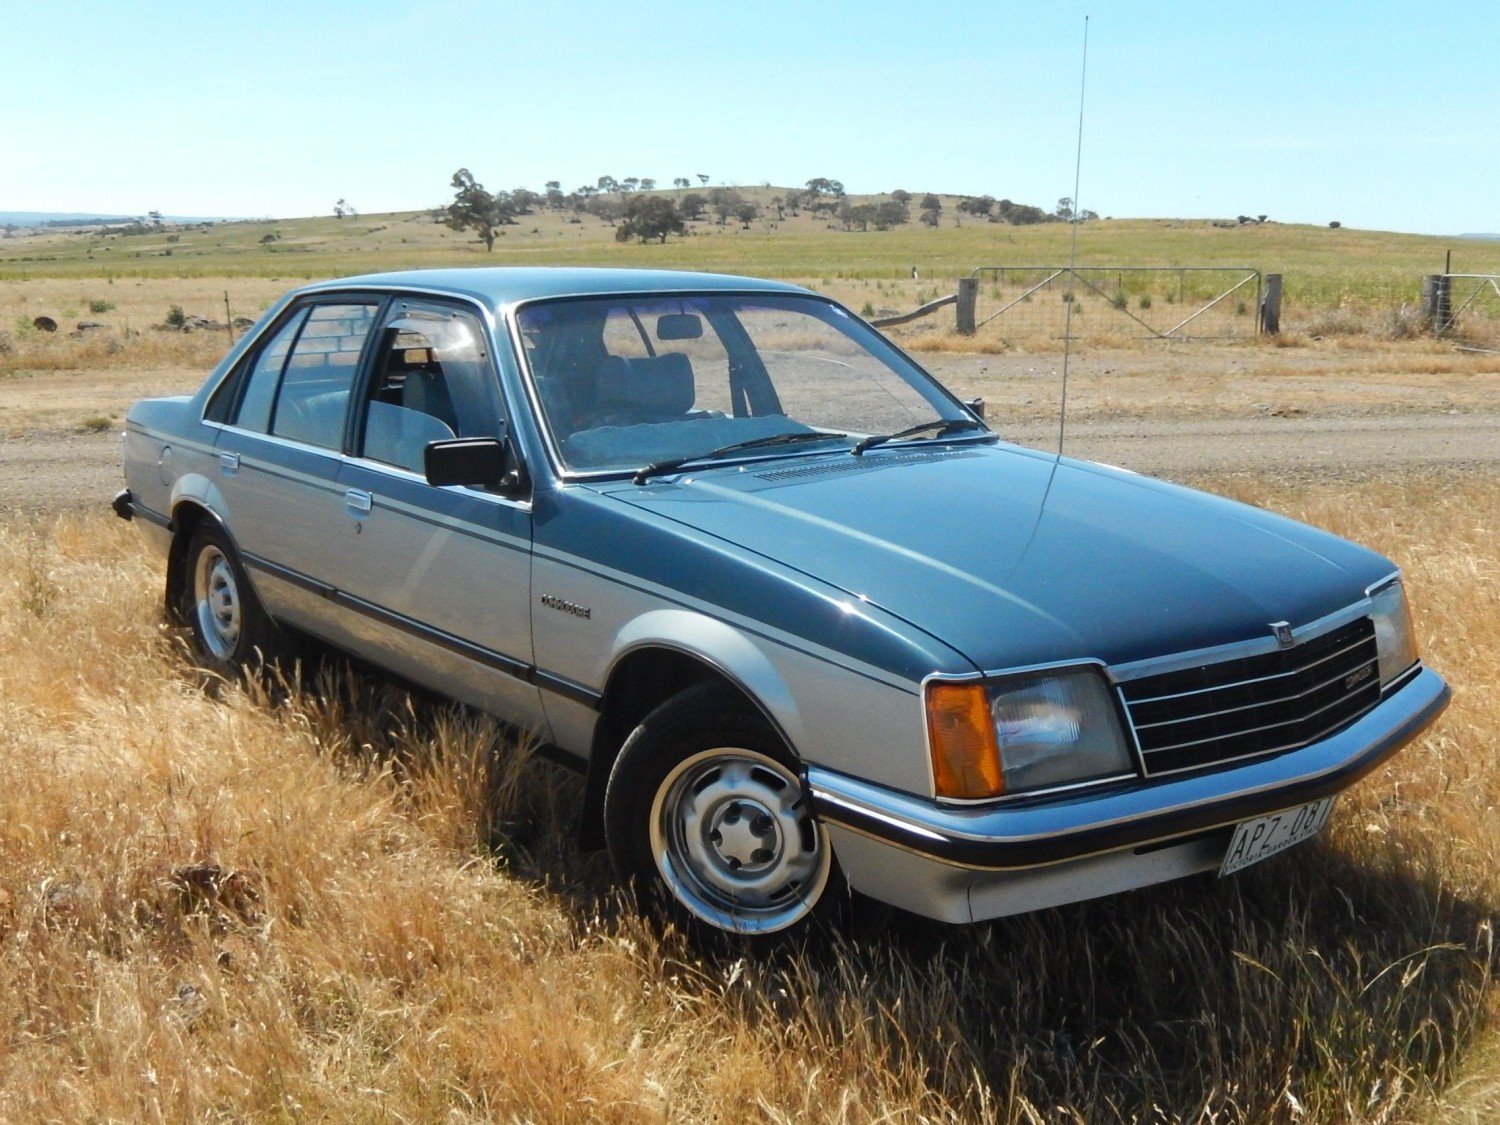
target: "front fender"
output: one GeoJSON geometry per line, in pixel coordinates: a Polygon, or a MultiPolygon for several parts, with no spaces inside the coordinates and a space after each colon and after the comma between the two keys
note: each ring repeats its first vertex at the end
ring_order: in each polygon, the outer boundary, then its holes
{"type": "Polygon", "coordinates": [[[645,649],[671,649],[711,667],[741,689],[758,707],[790,746],[797,749],[807,738],[797,700],[788,687],[781,672],[758,641],[725,622],[700,613],[682,609],[658,609],[634,618],[617,634],[609,661],[610,674],[633,653],[645,649]]]}

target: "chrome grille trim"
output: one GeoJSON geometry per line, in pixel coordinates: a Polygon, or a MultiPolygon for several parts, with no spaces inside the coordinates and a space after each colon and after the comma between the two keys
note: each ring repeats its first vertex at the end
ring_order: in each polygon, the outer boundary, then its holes
{"type": "MultiPolygon", "coordinates": [[[[1365,661],[1351,669],[1337,671],[1335,675],[1299,692],[1280,697],[1277,702],[1285,703],[1299,700],[1324,689],[1366,667],[1378,667],[1378,662],[1374,659],[1365,661]]],[[[1266,705],[1263,701],[1214,711],[1198,713],[1194,718],[1203,719],[1216,718],[1262,708],[1266,705]]],[[[1172,719],[1161,722],[1136,724],[1136,730],[1142,731],[1165,726],[1175,725],[1182,720],[1172,719]]],[[[1157,702],[1188,698],[1188,695],[1156,697],[1156,699],[1133,701],[1137,703],[1157,702]]],[[[1287,673],[1282,677],[1270,677],[1255,681],[1245,681],[1245,683],[1266,683],[1278,678],[1290,677],[1297,673],[1287,673]]],[[[1199,694],[1220,689],[1203,689],[1199,694]]],[[[1311,714],[1317,713],[1327,708],[1319,708],[1311,714]]],[[[1287,723],[1270,724],[1270,726],[1281,726],[1287,723]]]]}
{"type": "Polygon", "coordinates": [[[1359,617],[1311,637],[1304,634],[1293,648],[1232,657],[1122,682],[1118,685],[1144,771],[1149,776],[1159,776],[1284,752],[1306,746],[1349,724],[1378,703],[1381,696],[1374,626],[1369,616],[1359,617]]]}
{"type": "MultiPolygon", "coordinates": [[[[1295,676],[1309,668],[1334,660],[1360,647],[1364,642],[1359,641],[1306,665],[1302,668],[1261,677],[1238,681],[1234,686],[1242,686],[1260,683],[1270,683],[1295,676]]],[[[1217,685],[1184,692],[1151,697],[1142,697],[1131,701],[1135,704],[1154,703],[1188,698],[1216,691],[1223,691],[1225,685],[1217,685]]],[[[1369,662],[1378,664],[1378,660],[1373,659],[1369,662]]]]}

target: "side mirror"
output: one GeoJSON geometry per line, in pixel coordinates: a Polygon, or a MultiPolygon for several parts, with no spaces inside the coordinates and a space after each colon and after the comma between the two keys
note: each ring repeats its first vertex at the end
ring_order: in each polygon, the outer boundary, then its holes
{"type": "Polygon", "coordinates": [[[985,419],[985,400],[981,397],[977,397],[966,400],[963,400],[963,405],[975,414],[981,420],[985,419]]]}
{"type": "Polygon", "coordinates": [[[489,437],[440,440],[428,443],[424,449],[424,467],[427,483],[437,487],[455,485],[499,489],[516,476],[508,448],[503,440],[489,437]]]}

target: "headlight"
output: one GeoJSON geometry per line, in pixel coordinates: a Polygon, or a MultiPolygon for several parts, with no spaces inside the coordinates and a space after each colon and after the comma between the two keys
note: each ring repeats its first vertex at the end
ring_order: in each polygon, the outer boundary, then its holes
{"type": "Polygon", "coordinates": [[[1380,681],[1383,688],[1409,669],[1419,659],[1409,612],[1402,583],[1397,579],[1371,592],[1371,613],[1376,635],[1380,681]]]}
{"type": "Polygon", "coordinates": [[[929,744],[936,795],[951,799],[980,800],[1134,772],[1131,759],[1109,690],[1103,678],[1094,669],[1069,669],[986,683],[930,681],[926,693],[929,744]]]}

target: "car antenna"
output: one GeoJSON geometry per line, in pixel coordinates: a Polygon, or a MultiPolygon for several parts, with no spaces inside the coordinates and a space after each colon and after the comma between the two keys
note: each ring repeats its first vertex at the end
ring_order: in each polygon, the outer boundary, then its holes
{"type": "Polygon", "coordinates": [[[1085,14],[1081,73],[1074,188],[1070,221],[1072,227],[1068,271],[1068,288],[1065,292],[1066,299],[1061,401],[1059,421],[1058,456],[1062,456],[1065,436],[1067,395],[1074,293],[1073,287],[1076,279],[1077,238],[1081,210],[1079,199],[1083,129],[1084,99],[1086,84],[1088,33],[1089,16],[1085,14]]]}

